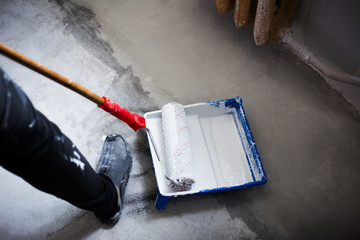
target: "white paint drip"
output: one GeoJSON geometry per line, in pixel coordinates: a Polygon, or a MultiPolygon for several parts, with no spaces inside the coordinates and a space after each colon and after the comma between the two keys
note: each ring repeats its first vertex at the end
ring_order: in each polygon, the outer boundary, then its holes
{"type": "MultiPolygon", "coordinates": [[[[260,162],[255,159],[255,157],[252,152],[254,150],[255,146],[255,142],[252,141],[250,142],[247,141],[247,137],[250,137],[246,135],[243,128],[239,128],[240,133],[242,141],[242,142],[244,145],[244,149],[249,158],[248,158],[250,166],[253,171],[252,172],[254,176],[254,180],[257,181],[261,181],[264,176],[264,175],[260,162]]],[[[242,117],[243,116],[245,116],[245,112],[242,110],[244,109],[240,109],[242,117]]]]}

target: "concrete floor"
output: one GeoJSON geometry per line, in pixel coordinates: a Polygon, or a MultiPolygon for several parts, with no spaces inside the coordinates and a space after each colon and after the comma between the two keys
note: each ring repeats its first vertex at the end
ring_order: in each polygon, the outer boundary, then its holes
{"type": "Polygon", "coordinates": [[[126,194],[124,211],[118,224],[110,229],[101,225],[92,214],[78,209],[63,201],[39,191],[4,169],[0,169],[0,239],[326,239],[355,239],[360,233],[360,150],[360,114],[320,78],[293,58],[277,44],[269,43],[261,47],[256,47],[252,38],[252,25],[240,31],[235,29],[231,14],[219,16],[214,1],[166,1],[162,0],[118,1],[112,0],[44,1],[0,0],[0,41],[75,81],[139,114],[158,109],[167,102],[174,101],[186,104],[217,100],[239,96],[243,98],[245,110],[268,177],[268,183],[252,189],[171,199],[164,211],[158,211],[154,206],[157,189],[147,141],[143,134],[133,132],[124,124],[96,107],[93,103],[1,56],[0,65],[23,89],[37,107],[66,133],[95,167],[101,150],[104,135],[116,132],[122,134],[130,144],[134,159],[134,164],[126,194]]]}

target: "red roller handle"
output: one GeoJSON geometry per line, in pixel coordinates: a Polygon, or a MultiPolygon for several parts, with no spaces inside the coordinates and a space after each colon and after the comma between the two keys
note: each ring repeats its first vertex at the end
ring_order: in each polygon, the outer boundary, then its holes
{"type": "Polygon", "coordinates": [[[128,124],[134,131],[136,131],[141,128],[146,128],[145,118],[136,114],[134,114],[122,107],[103,96],[104,97],[102,97],[105,101],[103,105],[98,105],[98,107],[113,115],[114,116],[128,124]]]}

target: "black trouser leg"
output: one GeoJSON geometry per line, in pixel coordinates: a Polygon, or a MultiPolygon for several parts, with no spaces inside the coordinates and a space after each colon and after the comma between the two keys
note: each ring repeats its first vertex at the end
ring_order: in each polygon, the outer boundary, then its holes
{"type": "Polygon", "coordinates": [[[81,153],[73,144],[59,129],[55,124],[48,120],[45,116],[35,109],[26,95],[0,68],[0,165],[22,178],[38,189],[56,196],[82,209],[93,211],[99,216],[106,217],[110,217],[117,212],[117,194],[115,189],[111,182],[107,178],[97,174],[92,168],[81,153]]]}

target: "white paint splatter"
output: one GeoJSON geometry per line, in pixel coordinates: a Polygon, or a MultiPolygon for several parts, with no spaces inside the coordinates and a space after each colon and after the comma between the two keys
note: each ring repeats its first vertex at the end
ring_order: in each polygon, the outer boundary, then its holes
{"type": "Polygon", "coordinates": [[[80,155],[75,151],[74,150],[74,154],[77,159],[80,159],[80,155]]]}
{"type": "Polygon", "coordinates": [[[79,166],[83,172],[84,170],[85,164],[79,160],[75,158],[71,157],[70,156],[70,161],[76,164],[78,168],[79,166]]]}
{"type": "Polygon", "coordinates": [[[55,139],[58,141],[62,141],[60,142],[64,143],[65,137],[63,136],[55,136],[55,139]]]}
{"type": "Polygon", "coordinates": [[[28,127],[31,129],[32,128],[33,128],[36,122],[35,118],[29,125],[28,127]]]}
{"type": "Polygon", "coordinates": [[[78,168],[79,166],[81,170],[84,171],[85,164],[80,160],[80,157],[79,152],[78,154],[75,150],[73,153],[75,157],[70,157],[70,160],[71,162],[76,164],[78,168]]]}

